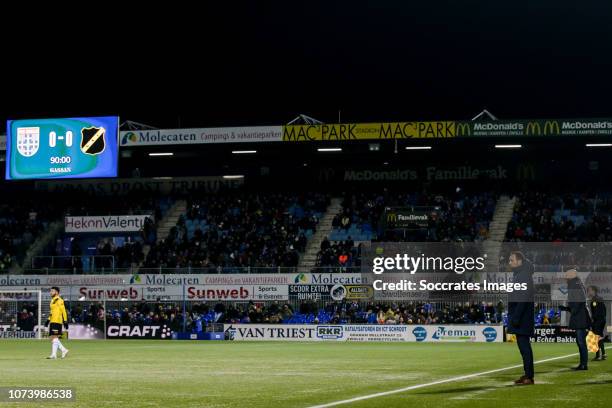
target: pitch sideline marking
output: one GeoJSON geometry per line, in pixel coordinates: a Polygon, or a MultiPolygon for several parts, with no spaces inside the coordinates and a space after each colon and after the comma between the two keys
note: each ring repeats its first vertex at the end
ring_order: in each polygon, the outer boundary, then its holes
{"type": "MultiPolygon", "coordinates": [[[[393,390],[376,393],[328,403],[307,407],[310,408],[326,408],[360,401],[370,399],[386,396],[431,386],[464,380],[480,376],[523,367],[523,364],[517,365],[466,375],[439,380],[427,383],[410,386],[393,390]]],[[[538,364],[572,357],[578,355],[578,353],[571,354],[545,359],[534,362],[534,364],[538,364]]]]}

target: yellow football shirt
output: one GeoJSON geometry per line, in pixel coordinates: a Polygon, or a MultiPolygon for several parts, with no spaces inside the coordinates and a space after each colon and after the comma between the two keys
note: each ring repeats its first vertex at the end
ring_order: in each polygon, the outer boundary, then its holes
{"type": "Polygon", "coordinates": [[[49,321],[52,323],[56,323],[63,324],[67,319],[67,315],[63,300],[60,296],[56,296],[51,299],[50,305],[50,314],[49,321]]]}

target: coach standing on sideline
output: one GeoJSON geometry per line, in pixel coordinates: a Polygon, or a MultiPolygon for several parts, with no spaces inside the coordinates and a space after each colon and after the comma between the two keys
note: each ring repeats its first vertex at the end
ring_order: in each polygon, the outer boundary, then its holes
{"type": "Polygon", "coordinates": [[[510,254],[509,260],[509,264],[513,272],[513,283],[524,283],[528,286],[526,291],[516,291],[509,294],[508,299],[508,333],[516,334],[517,344],[522,357],[524,370],[524,375],[515,381],[516,385],[534,385],[534,369],[533,354],[531,346],[531,336],[534,335],[534,303],[533,266],[524,256],[522,252],[515,251],[510,254]]]}
{"type": "Polygon", "coordinates": [[[576,340],[580,355],[580,363],[574,370],[588,370],[588,352],[586,340],[588,330],[591,325],[590,311],[587,306],[586,290],[582,282],[577,275],[577,270],[573,268],[566,271],[565,276],[567,280],[568,302],[567,306],[560,306],[560,310],[569,311],[571,315],[570,317],[569,328],[575,330],[576,334],[576,340]]]}

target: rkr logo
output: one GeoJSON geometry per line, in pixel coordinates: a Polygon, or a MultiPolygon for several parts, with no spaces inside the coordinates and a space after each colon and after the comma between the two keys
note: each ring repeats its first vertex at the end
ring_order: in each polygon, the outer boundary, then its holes
{"type": "Polygon", "coordinates": [[[343,326],[317,326],[317,337],[323,339],[339,339],[343,337],[343,326]]]}

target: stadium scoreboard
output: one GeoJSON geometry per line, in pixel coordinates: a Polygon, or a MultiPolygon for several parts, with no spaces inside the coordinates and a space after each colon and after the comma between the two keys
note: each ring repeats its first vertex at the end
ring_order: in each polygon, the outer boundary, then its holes
{"type": "Polygon", "coordinates": [[[7,120],[7,141],[6,180],[39,179],[90,178],[116,177],[118,166],[118,139],[119,117],[79,117],[75,118],[7,120]]]}

